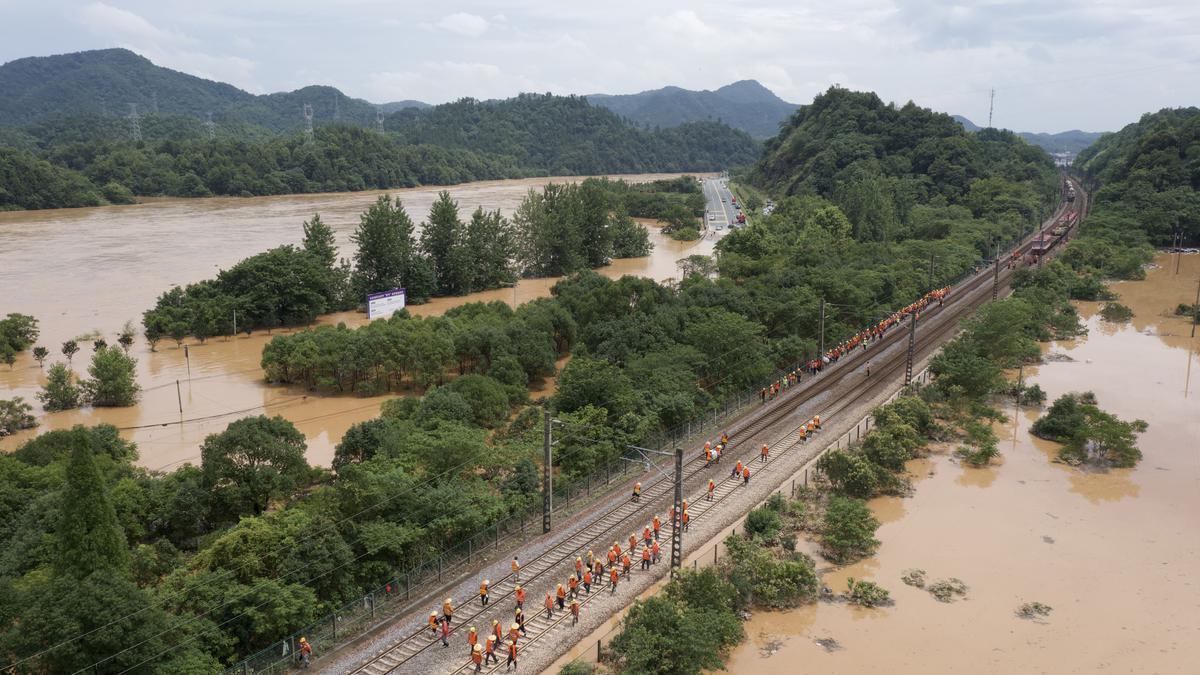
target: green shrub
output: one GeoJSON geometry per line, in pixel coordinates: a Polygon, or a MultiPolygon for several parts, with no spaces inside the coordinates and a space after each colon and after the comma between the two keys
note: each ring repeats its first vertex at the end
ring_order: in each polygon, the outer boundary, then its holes
{"type": "Polygon", "coordinates": [[[827,506],[822,531],[824,556],[837,563],[845,563],[870,554],[875,550],[880,542],[873,537],[879,525],[864,501],[835,495],[830,498],[827,506]]]}
{"type": "Polygon", "coordinates": [[[885,589],[870,581],[858,580],[850,576],[847,581],[847,598],[851,603],[867,607],[874,607],[886,605],[891,603],[890,593],[885,589]]]}
{"type": "Polygon", "coordinates": [[[768,549],[756,540],[734,535],[726,538],[725,543],[730,557],[722,564],[727,576],[746,604],[774,608],[792,607],[815,598],[819,587],[819,582],[813,561],[803,554],[795,554],[780,560],[768,549]]]}
{"type": "Polygon", "coordinates": [[[1117,302],[1106,302],[1100,310],[1100,316],[1106,321],[1117,323],[1126,322],[1133,318],[1134,313],[1129,307],[1117,302]]]}
{"type": "Polygon", "coordinates": [[[747,536],[769,541],[775,538],[782,525],[779,513],[771,508],[764,506],[750,511],[745,520],[745,531],[747,536]]]}

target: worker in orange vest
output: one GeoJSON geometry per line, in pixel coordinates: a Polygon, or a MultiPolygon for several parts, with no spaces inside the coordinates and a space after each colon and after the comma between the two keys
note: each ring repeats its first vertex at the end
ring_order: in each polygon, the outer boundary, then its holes
{"type": "Polygon", "coordinates": [[[713,457],[713,452],[711,448],[709,443],[706,442],[704,451],[704,455],[706,462],[705,468],[708,468],[712,461],[713,457]]]}
{"type": "Polygon", "coordinates": [[[640,501],[641,489],[641,482],[636,482],[634,488],[633,487],[632,500],[634,503],[638,503],[640,501]]]}
{"type": "Polygon", "coordinates": [[[522,609],[517,608],[514,617],[515,621],[518,626],[521,635],[524,636],[527,634],[525,616],[522,609]]]}
{"type": "Polygon", "coordinates": [[[498,663],[498,660],[494,654],[495,646],[497,640],[494,635],[489,635],[486,640],[484,646],[484,663],[490,663],[494,661],[498,663]]]}
{"type": "Polygon", "coordinates": [[[562,584],[558,584],[556,591],[556,600],[559,610],[563,610],[565,607],[565,602],[567,594],[566,590],[562,584]]]}
{"type": "Polygon", "coordinates": [[[578,589],[579,579],[573,575],[568,577],[568,588],[570,597],[573,598],[577,597],[578,593],[578,589]]]}
{"type": "Polygon", "coordinates": [[[507,650],[506,673],[511,665],[514,669],[517,665],[517,646],[515,641],[511,640],[507,642],[507,650]]]}
{"type": "Polygon", "coordinates": [[[475,666],[475,672],[477,673],[481,672],[483,657],[482,645],[477,644],[472,647],[471,654],[472,661],[475,666]]]}
{"type": "Polygon", "coordinates": [[[550,592],[547,592],[545,596],[544,602],[544,606],[548,619],[552,617],[553,601],[550,592]]]}
{"type": "Polygon", "coordinates": [[[813,421],[817,429],[821,428],[820,416],[818,415],[814,415],[813,421]]]}
{"type": "Polygon", "coordinates": [[[811,434],[815,433],[816,429],[817,429],[816,424],[814,419],[810,419],[807,424],[807,433],[811,434]]]}
{"type": "Polygon", "coordinates": [[[478,638],[476,630],[474,626],[470,627],[468,632],[467,639],[469,647],[469,650],[473,651],[478,645],[478,638]]]}
{"type": "Polygon", "coordinates": [[[432,636],[436,637],[438,631],[440,626],[438,621],[436,612],[431,612],[428,620],[427,627],[430,629],[432,636]]]}
{"type": "Polygon", "coordinates": [[[595,557],[593,551],[589,549],[587,553],[587,559],[585,567],[591,569],[594,565],[595,561],[595,557]]]}
{"type": "Polygon", "coordinates": [[[624,555],[622,561],[622,565],[623,573],[626,579],[628,579],[630,575],[632,563],[631,557],[628,551],[624,555]]]}
{"type": "Polygon", "coordinates": [[[708,501],[712,501],[713,499],[715,487],[715,483],[711,478],[708,483],[707,493],[706,497],[708,501]]]}
{"type": "Polygon", "coordinates": [[[515,555],[511,563],[511,570],[514,577],[514,581],[519,583],[520,579],[519,577],[520,567],[519,558],[515,555]]]}
{"type": "Polygon", "coordinates": [[[651,541],[652,537],[651,529],[649,524],[643,529],[643,538],[645,545],[649,545],[651,541]]]}
{"type": "Polygon", "coordinates": [[[652,562],[656,564],[659,560],[660,552],[660,547],[657,539],[652,544],[651,550],[652,556],[652,562]]]}
{"type": "Polygon", "coordinates": [[[621,555],[622,551],[621,546],[620,548],[619,543],[614,541],[613,548],[614,553],[618,557],[621,555]]]}
{"type": "Polygon", "coordinates": [[[682,523],[682,528],[683,532],[687,532],[689,528],[690,516],[689,511],[685,509],[682,513],[681,519],[682,523]]]}
{"type": "Polygon", "coordinates": [[[725,446],[728,442],[729,438],[727,433],[722,433],[720,443],[725,446]]]}
{"type": "Polygon", "coordinates": [[[576,599],[571,601],[570,610],[573,618],[572,621],[572,626],[577,625],[579,620],[580,605],[579,601],[576,599]]]}
{"type": "Polygon", "coordinates": [[[602,559],[597,559],[593,568],[593,572],[595,579],[602,581],[603,576],[604,565],[602,559]]]}
{"type": "Polygon", "coordinates": [[[611,593],[615,594],[618,582],[619,577],[618,570],[614,567],[610,573],[610,583],[611,593]]]}
{"type": "Polygon", "coordinates": [[[495,638],[495,642],[498,643],[503,640],[503,627],[498,620],[494,619],[492,621],[492,633],[495,638]]]}
{"type": "Polygon", "coordinates": [[[586,593],[590,596],[590,588],[592,583],[593,575],[590,569],[585,572],[582,582],[586,593]]]}
{"type": "Polygon", "coordinates": [[[509,642],[515,643],[518,639],[520,635],[520,623],[515,621],[511,626],[509,633],[509,642]]]}
{"type": "Polygon", "coordinates": [[[750,471],[748,467],[743,469],[743,473],[744,485],[748,485],[750,478],[750,471]]]}
{"type": "Polygon", "coordinates": [[[654,539],[658,539],[661,525],[661,521],[657,515],[655,515],[652,522],[652,527],[653,531],[654,539]]]}
{"type": "Polygon", "coordinates": [[[518,609],[522,608],[526,597],[526,593],[524,589],[519,585],[515,587],[514,595],[515,593],[516,606],[518,609]]]}
{"type": "Polygon", "coordinates": [[[451,598],[446,598],[442,606],[443,616],[447,624],[451,622],[453,614],[453,607],[451,598]]]}
{"type": "Polygon", "coordinates": [[[607,555],[610,567],[616,564],[617,558],[616,547],[610,547],[607,555]]]}
{"type": "Polygon", "coordinates": [[[742,462],[739,460],[731,473],[731,477],[735,478],[740,475],[743,467],[742,462]]]}
{"type": "Polygon", "coordinates": [[[648,546],[642,548],[642,569],[647,571],[650,567],[651,561],[651,556],[650,549],[648,546]]]}
{"type": "Polygon", "coordinates": [[[637,542],[637,537],[635,533],[631,533],[629,537],[629,546],[628,551],[632,551],[636,548],[637,542]]]}
{"type": "Polygon", "coordinates": [[[807,431],[805,426],[801,425],[799,429],[799,440],[806,443],[807,441],[807,431]]]}
{"type": "Polygon", "coordinates": [[[448,639],[450,622],[444,618],[440,624],[440,628],[441,640],[444,647],[448,647],[448,639]]]}
{"type": "Polygon", "coordinates": [[[575,563],[575,575],[578,579],[582,579],[583,569],[583,563],[581,557],[577,557],[575,563]]]}
{"type": "Polygon", "coordinates": [[[760,455],[762,464],[768,462],[768,455],[769,451],[768,447],[765,443],[761,449],[760,455]]]}
{"type": "Polygon", "coordinates": [[[489,591],[489,580],[485,579],[481,582],[479,589],[479,594],[481,601],[481,606],[486,606],[489,601],[488,595],[489,591]]]}

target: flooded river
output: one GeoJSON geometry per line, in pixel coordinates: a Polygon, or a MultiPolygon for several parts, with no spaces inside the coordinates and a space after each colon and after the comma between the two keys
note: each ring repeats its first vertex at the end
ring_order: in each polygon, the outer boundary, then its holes
{"type": "MultiPolygon", "coordinates": [[[[50,362],[63,360],[58,348],[65,340],[98,332],[114,345],[117,331],[127,319],[140,326],[141,316],[169,286],[199,281],[248,256],[285,243],[300,243],[302,221],[317,213],[335,230],[342,256],[351,256],[350,238],[360,215],[382,191],[250,198],[168,199],[137,205],[0,214],[0,314],[19,311],[39,318],[41,333],[38,343],[51,349],[50,362]]],[[[200,443],[206,435],[220,431],[238,416],[277,413],[293,421],[308,439],[310,463],[329,465],[335,445],[350,425],[376,416],[385,397],[372,398],[316,396],[298,389],[265,386],[259,364],[262,348],[271,336],[259,332],[249,336],[211,339],[202,345],[189,340],[186,352],[167,339],[153,353],[141,338],[130,353],[138,359],[138,381],[145,390],[139,406],[123,409],[90,409],[44,414],[34,398],[45,378],[27,350],[11,370],[0,365],[0,398],[22,396],[37,407],[41,428],[0,441],[0,448],[9,449],[37,432],[80,424],[112,423],[139,446],[142,466],[167,469],[187,461],[198,462],[200,443]]],[[[477,205],[511,214],[529,189],[579,178],[540,178],[394,190],[416,222],[423,220],[440,190],[449,190],[466,218],[477,205]]],[[[650,227],[654,251],[649,257],[621,260],[599,271],[607,276],[638,275],[662,280],[679,276],[675,261],[690,254],[711,254],[713,241],[675,242],[650,227]]],[[[515,287],[450,298],[410,307],[413,314],[432,315],[466,302],[498,300],[517,304],[547,295],[556,279],[523,280],[515,287]]],[[[84,375],[91,351],[90,342],[82,342],[72,366],[84,375]]],[[[364,323],[365,314],[347,313],[323,317],[322,322],[364,323]]],[[[676,174],[621,176],[631,182],[673,177],[676,174]]]]}
{"type": "Polygon", "coordinates": [[[1039,411],[1008,411],[1010,422],[997,426],[1003,461],[982,470],[965,467],[943,453],[909,463],[915,489],[913,497],[872,499],[871,507],[880,521],[878,555],[824,575],[825,584],[842,593],[848,577],[872,579],[891,591],[896,606],[873,610],[823,603],[784,613],[757,613],[747,625],[748,641],[734,651],[727,668],[734,673],[818,672],[825,673],[1196,673],[1200,655],[1200,390],[1200,336],[1192,340],[1188,321],[1170,315],[1178,303],[1193,303],[1200,270],[1200,256],[1185,256],[1176,276],[1172,259],[1163,254],[1146,281],[1119,283],[1112,287],[1137,314],[1129,325],[1104,324],[1096,315],[1097,303],[1080,304],[1090,333],[1082,339],[1046,345],[1045,351],[1068,355],[1073,361],[1053,361],[1025,373],[1053,399],[1068,391],[1094,390],[1103,408],[1125,419],[1142,418],[1150,425],[1138,444],[1146,456],[1137,467],[1093,474],[1054,462],[1055,447],[1027,433],[1039,411]],[[970,586],[966,598],[947,605],[900,581],[901,575],[910,568],[924,568],[930,581],[956,576],[970,586]],[[1015,617],[1017,606],[1033,600],[1052,606],[1054,611],[1040,623],[1015,617]],[[829,652],[815,640],[835,639],[841,648],[829,652]],[[767,646],[782,642],[777,652],[767,646]]]}

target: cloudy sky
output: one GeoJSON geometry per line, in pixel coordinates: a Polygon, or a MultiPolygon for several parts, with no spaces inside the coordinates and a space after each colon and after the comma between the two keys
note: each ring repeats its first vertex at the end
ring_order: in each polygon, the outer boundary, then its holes
{"type": "Polygon", "coordinates": [[[116,46],[128,47],[164,66],[231,83],[256,93],[294,89],[309,84],[328,84],[375,102],[414,98],[435,103],[465,97],[507,97],[521,91],[568,93],[630,93],[671,84],[696,89],[712,89],[739,79],[755,78],[787,100],[802,103],[834,83],[878,92],[885,100],[909,101],[987,122],[989,89],[996,88],[995,125],[1029,131],[1113,130],[1161,107],[1200,104],[1200,0],[966,0],[958,4],[936,0],[728,0],[721,2],[660,0],[581,2],[565,0],[444,1],[365,0],[0,0],[0,60],[116,46]]]}

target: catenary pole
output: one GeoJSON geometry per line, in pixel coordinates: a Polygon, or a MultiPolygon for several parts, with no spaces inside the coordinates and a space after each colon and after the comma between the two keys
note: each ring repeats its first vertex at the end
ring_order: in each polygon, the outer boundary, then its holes
{"type": "Polygon", "coordinates": [[[549,533],[551,528],[552,492],[552,418],[549,410],[543,408],[544,423],[543,444],[544,455],[543,470],[543,533],[549,533]]]}
{"type": "Polygon", "coordinates": [[[671,568],[672,578],[675,574],[675,570],[681,568],[682,562],[682,496],[683,452],[681,448],[675,448],[674,502],[674,506],[672,519],[671,568]]]}

